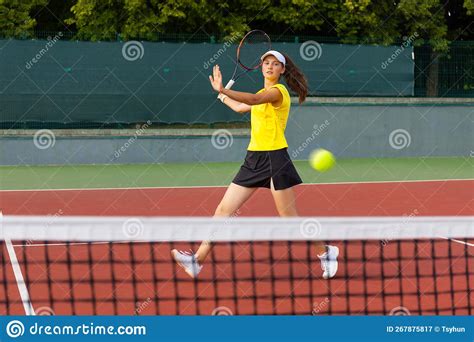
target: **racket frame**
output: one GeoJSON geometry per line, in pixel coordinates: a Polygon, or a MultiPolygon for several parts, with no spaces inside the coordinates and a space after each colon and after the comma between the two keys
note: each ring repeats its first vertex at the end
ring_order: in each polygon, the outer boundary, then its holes
{"type": "Polygon", "coordinates": [[[262,63],[261,59],[259,64],[255,66],[250,68],[244,65],[240,60],[240,51],[246,38],[251,34],[256,32],[260,32],[268,39],[269,49],[267,50],[271,50],[271,41],[269,36],[264,31],[260,30],[252,30],[245,34],[245,35],[241,40],[237,48],[237,62],[235,66],[233,74],[231,78],[228,82],[225,87],[225,89],[230,89],[234,84],[237,79],[244,74],[250,71],[258,69],[262,64],[262,63]],[[238,66],[245,70],[244,71],[238,75],[236,77],[238,66]]]}

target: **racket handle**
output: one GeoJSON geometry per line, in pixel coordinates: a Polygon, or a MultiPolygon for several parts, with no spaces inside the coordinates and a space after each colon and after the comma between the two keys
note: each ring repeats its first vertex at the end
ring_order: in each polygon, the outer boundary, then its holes
{"type": "MultiPolygon", "coordinates": [[[[230,80],[229,80],[225,87],[225,89],[230,89],[233,85],[236,82],[232,79],[230,80]]],[[[216,97],[223,102],[224,97],[228,97],[227,96],[221,93],[218,93],[220,94],[216,97]]]]}
{"type": "Polygon", "coordinates": [[[228,80],[230,81],[226,84],[225,89],[230,89],[233,85],[235,82],[232,78],[231,80],[228,80]]]}

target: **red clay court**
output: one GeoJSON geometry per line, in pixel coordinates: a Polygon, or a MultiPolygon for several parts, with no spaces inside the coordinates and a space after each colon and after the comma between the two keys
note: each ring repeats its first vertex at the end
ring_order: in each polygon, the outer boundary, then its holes
{"type": "MultiPolygon", "coordinates": [[[[45,313],[67,314],[210,314],[218,310],[228,310],[235,314],[401,314],[407,309],[411,314],[472,314],[474,303],[473,285],[474,245],[472,240],[455,241],[443,239],[422,241],[334,241],[341,248],[340,269],[335,279],[323,280],[319,263],[310,242],[246,242],[218,243],[198,280],[192,280],[173,264],[169,253],[170,249],[196,247],[196,243],[120,243],[37,245],[26,242],[15,242],[15,248],[34,308],[45,313]]],[[[443,181],[355,183],[302,185],[296,188],[298,208],[301,216],[406,216],[474,216],[473,180],[449,180],[443,181]]],[[[2,207],[4,215],[51,215],[51,220],[60,215],[129,216],[211,216],[225,190],[222,186],[180,188],[104,189],[21,191],[2,191],[2,207]]],[[[3,267],[0,291],[0,313],[5,314],[24,314],[12,267],[3,267]]],[[[237,216],[277,216],[269,191],[260,190],[238,211],[237,216]]],[[[8,265],[8,255],[4,248],[2,255],[4,265],[8,265]]]]}

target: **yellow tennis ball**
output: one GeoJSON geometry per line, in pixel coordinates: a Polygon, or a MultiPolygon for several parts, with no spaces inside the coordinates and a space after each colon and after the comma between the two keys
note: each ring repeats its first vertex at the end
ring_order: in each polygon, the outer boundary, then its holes
{"type": "Polygon", "coordinates": [[[327,171],[333,167],[336,161],[334,156],[330,151],[323,149],[319,149],[312,151],[309,158],[309,162],[311,166],[311,167],[320,172],[324,172],[327,171]]]}

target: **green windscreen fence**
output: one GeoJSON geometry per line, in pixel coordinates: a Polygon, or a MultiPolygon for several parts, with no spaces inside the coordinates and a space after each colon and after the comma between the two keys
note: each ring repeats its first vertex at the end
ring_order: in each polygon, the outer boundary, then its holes
{"type": "Polygon", "coordinates": [[[449,52],[444,54],[436,54],[430,46],[419,46],[414,49],[415,55],[415,96],[420,97],[429,96],[428,87],[429,79],[436,80],[435,92],[437,97],[455,97],[474,98],[474,41],[458,41],[450,43],[449,52]]]}
{"type": "MultiPolygon", "coordinates": [[[[225,83],[233,71],[236,45],[222,43],[116,42],[86,42],[62,41],[59,36],[48,40],[0,40],[0,125],[5,128],[48,127],[107,127],[150,122],[158,124],[182,123],[187,124],[247,121],[248,117],[234,113],[217,101],[208,79],[213,65],[220,64],[225,83]]],[[[414,96],[414,68],[413,51],[412,47],[390,46],[386,47],[358,45],[328,44],[307,41],[302,43],[274,43],[273,48],[287,53],[307,76],[311,95],[328,96],[414,96]]],[[[264,86],[261,72],[257,70],[242,77],[233,87],[237,90],[255,92],[264,86]]]]}

